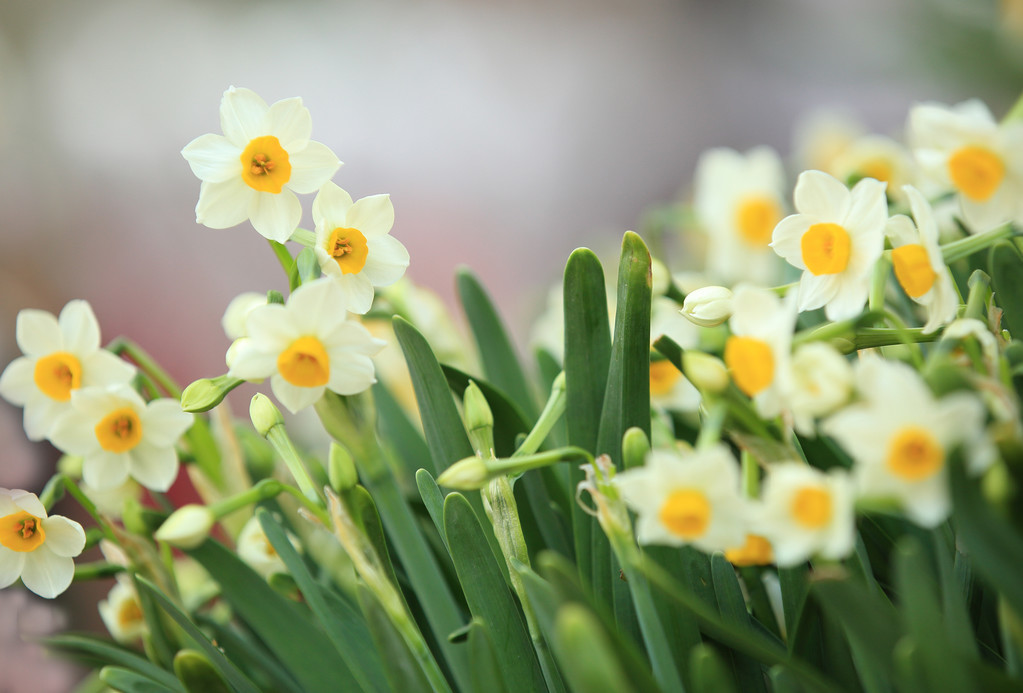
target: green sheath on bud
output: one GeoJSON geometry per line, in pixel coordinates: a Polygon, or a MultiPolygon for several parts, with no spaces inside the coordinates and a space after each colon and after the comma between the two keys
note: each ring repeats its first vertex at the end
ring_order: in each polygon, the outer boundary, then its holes
{"type": "Polygon", "coordinates": [[[283,424],[283,418],[279,410],[270,400],[267,396],[257,392],[252,399],[250,403],[250,418],[254,427],[258,433],[264,437],[268,436],[270,431],[276,426],[283,424]]]}
{"type": "Polygon", "coordinates": [[[181,406],[183,411],[193,413],[206,412],[220,404],[229,392],[245,381],[240,379],[224,375],[213,378],[196,380],[184,389],[181,398],[181,406]]]}
{"type": "Polygon", "coordinates": [[[354,460],[347,448],[332,441],[330,448],[328,460],[328,477],[331,487],[338,493],[354,488],[358,483],[358,475],[354,460]]]}

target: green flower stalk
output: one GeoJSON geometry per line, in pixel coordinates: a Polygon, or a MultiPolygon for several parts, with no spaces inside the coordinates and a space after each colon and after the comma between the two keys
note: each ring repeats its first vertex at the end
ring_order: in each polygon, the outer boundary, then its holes
{"type": "Polygon", "coordinates": [[[281,413],[265,394],[256,393],[250,403],[250,418],[257,432],[267,439],[284,461],[292,475],[307,498],[314,501],[319,501],[320,497],[304,463],[286,431],[281,413]]]}

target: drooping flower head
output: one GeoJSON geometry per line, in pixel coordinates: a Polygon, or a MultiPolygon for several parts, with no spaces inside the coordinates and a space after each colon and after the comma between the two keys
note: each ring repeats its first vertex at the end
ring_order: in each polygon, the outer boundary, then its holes
{"type": "Polygon", "coordinates": [[[352,312],[363,314],[369,310],[374,296],[374,287],[389,286],[402,277],[409,263],[409,254],[403,245],[389,234],[394,222],[394,210],[388,195],[374,195],[354,201],[346,191],[329,181],[320,190],[314,201],[312,211],[316,229],[316,243],[314,249],[323,274],[342,284],[352,296],[352,312]]]}
{"type": "Polygon", "coordinates": [[[311,118],[300,98],[288,98],[269,106],[251,90],[231,87],[223,95],[220,110],[221,125],[224,135],[208,134],[196,138],[181,151],[202,184],[196,211],[196,221],[211,228],[229,228],[249,219],[257,232],[269,239],[281,242],[288,240],[300,222],[302,210],[295,193],[306,194],[315,192],[334,175],[341,163],[333,152],[323,144],[311,140],[311,118]]]}
{"type": "Polygon", "coordinates": [[[257,308],[249,314],[246,325],[249,336],[234,344],[229,374],[234,377],[250,380],[271,379],[271,387],[276,398],[293,413],[315,403],[327,389],[339,394],[348,395],[362,392],[375,382],[372,358],[384,345],[384,341],[373,338],[364,326],[347,318],[349,294],[328,278],[322,278],[297,288],[285,305],[273,304],[257,308]]]}
{"type": "Polygon", "coordinates": [[[96,489],[110,489],[120,486],[130,477],[151,490],[162,491],[169,489],[177,476],[179,465],[175,444],[192,424],[194,416],[181,411],[179,401],[167,398],[145,402],[139,394],[127,386],[112,386],[104,388],[87,388],[73,393],[70,410],[57,419],[50,436],[51,442],[65,453],[82,457],[82,479],[96,489]]]}
{"type": "Polygon", "coordinates": [[[19,312],[16,327],[16,340],[24,355],[11,362],[0,376],[0,395],[13,404],[24,407],[24,425],[27,437],[34,442],[46,438],[58,416],[69,409],[72,392],[82,387],[129,383],[134,376],[136,368],[100,347],[100,327],[90,305],[85,300],[73,300],[64,306],[58,318],[46,311],[26,309],[19,312]]]}
{"type": "Polygon", "coordinates": [[[774,230],[771,245],[777,253],[796,268],[803,270],[799,288],[798,311],[810,310],[824,306],[827,319],[836,321],[851,318],[861,311],[868,297],[871,273],[883,250],[883,231],[888,218],[885,184],[870,178],[862,179],[850,190],[835,178],[819,171],[805,171],[798,178],[794,193],[794,200],[797,213],[784,218],[774,230]]]}
{"type": "Polygon", "coordinates": [[[68,588],[74,576],[74,559],[85,547],[85,532],[79,524],[63,516],[48,516],[47,511],[36,495],[25,491],[0,488],[0,588],[7,587],[19,578],[29,590],[45,598],[54,598],[68,588]]]}

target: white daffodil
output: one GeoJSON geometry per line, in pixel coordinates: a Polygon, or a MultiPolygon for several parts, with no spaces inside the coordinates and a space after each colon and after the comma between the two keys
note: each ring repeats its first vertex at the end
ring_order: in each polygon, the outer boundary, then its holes
{"type": "Polygon", "coordinates": [[[297,288],[285,305],[273,304],[257,308],[250,313],[246,323],[250,336],[237,343],[228,375],[247,380],[260,380],[270,376],[273,393],[284,406],[294,413],[317,402],[327,389],[339,394],[348,395],[362,392],[375,382],[372,358],[384,345],[384,341],[373,338],[364,326],[347,319],[348,294],[328,278],[322,278],[297,288]]]}
{"type": "Polygon", "coordinates": [[[800,118],[795,127],[792,147],[795,170],[817,170],[838,176],[836,163],[854,142],[866,135],[866,126],[850,113],[829,109],[820,109],[809,113],[800,118]]]}
{"type": "Polygon", "coordinates": [[[914,161],[909,151],[900,143],[890,138],[877,135],[866,135],[852,140],[835,159],[829,172],[841,181],[858,180],[864,178],[871,178],[887,184],[887,193],[895,199],[901,199],[902,187],[912,180],[915,172],[914,161]]]}
{"type": "Polygon", "coordinates": [[[264,100],[250,90],[231,87],[224,93],[220,108],[221,125],[224,135],[206,134],[192,141],[181,151],[193,172],[202,182],[196,212],[196,222],[211,228],[229,228],[250,219],[253,226],[263,237],[280,242],[287,241],[299,224],[303,211],[295,193],[306,194],[315,192],[334,175],[341,163],[333,152],[323,144],[310,140],[311,122],[309,112],[298,97],[279,101],[268,107],[264,100]]]}
{"type": "Polygon", "coordinates": [[[936,400],[916,370],[904,363],[866,356],[857,363],[856,380],[862,400],[843,409],[822,423],[822,431],[835,438],[855,461],[854,472],[860,495],[866,497],[892,498],[899,501],[910,519],[924,527],[934,527],[945,519],[951,510],[947,479],[948,456],[962,443],[975,441],[983,426],[985,413],[982,403],[972,394],[957,392],[936,400]]]}
{"type": "Polygon", "coordinates": [[[825,473],[801,463],[783,463],[772,466],[765,479],[756,515],[756,528],[770,543],[773,549],[775,563],[780,567],[793,567],[814,556],[833,560],[843,558],[853,550],[855,538],[854,485],[843,470],[835,470],[825,473]]]}
{"type": "Polygon", "coordinates": [[[791,377],[785,397],[785,404],[793,419],[793,426],[800,434],[811,435],[814,431],[814,420],[832,413],[849,400],[853,391],[853,369],[848,360],[832,346],[825,342],[810,342],[796,348],[791,359],[791,377]]]}
{"type": "Polygon", "coordinates": [[[907,216],[897,215],[890,219],[886,231],[893,247],[892,261],[896,277],[906,294],[915,302],[925,307],[927,314],[927,321],[922,330],[926,335],[955,319],[959,305],[959,299],[949,270],[943,259],[940,247],[938,226],[928,202],[918,190],[908,185],[903,188],[910,205],[916,225],[907,216]]]}
{"type": "Polygon", "coordinates": [[[740,284],[734,293],[732,317],[729,322],[732,334],[725,343],[724,360],[737,387],[754,400],[758,411],[763,417],[773,417],[781,413],[790,374],[790,346],[796,318],[794,295],[791,291],[784,301],[768,290],[740,284]]]}
{"type": "MultiPolygon", "coordinates": [[[[255,571],[265,578],[274,573],[288,573],[287,568],[267,537],[257,517],[253,516],[246,523],[237,539],[237,549],[239,557],[255,571]]],[[[295,537],[288,533],[288,537],[294,547],[299,548],[300,544],[295,537]]]]}
{"type": "Polygon", "coordinates": [[[616,475],[614,481],[627,505],[637,514],[636,527],[637,541],[644,544],[692,545],[706,552],[722,551],[743,543],[747,530],[746,506],[739,490],[738,464],[726,446],[717,446],[683,456],[673,451],[657,450],[649,452],[644,466],[627,470],[616,475]]]}
{"type": "Polygon", "coordinates": [[[775,282],[782,267],[768,247],[774,227],[783,216],[785,207],[784,198],[785,174],[780,158],[771,148],[759,147],[744,154],[725,148],[712,149],[702,155],[696,168],[694,188],[694,208],[699,221],[708,234],[708,272],[712,279],[729,285],[739,280],[766,285],[775,282]]]}
{"type": "Polygon", "coordinates": [[[7,587],[19,578],[28,589],[44,598],[53,598],[65,591],[71,583],[74,573],[74,559],[85,547],[85,532],[78,523],[62,516],[48,516],[45,508],[34,493],[0,488],[0,588],[7,587]]]}
{"type": "Polygon", "coordinates": [[[883,232],[888,219],[885,184],[870,178],[862,179],[850,190],[835,178],[819,171],[805,171],[799,177],[793,194],[797,213],[784,218],[774,230],[771,246],[780,256],[803,272],[799,288],[798,311],[806,311],[824,306],[827,319],[834,321],[852,318],[861,311],[868,297],[872,271],[883,250],[883,232]]]}
{"type": "Polygon", "coordinates": [[[312,212],[316,230],[316,242],[314,250],[323,274],[342,284],[352,295],[352,311],[363,315],[370,309],[374,296],[374,287],[389,286],[402,277],[409,264],[409,254],[405,247],[389,234],[394,222],[394,210],[388,195],[374,195],[353,201],[348,192],[329,181],[320,190],[313,203],[312,212]]]}
{"type": "Polygon", "coordinates": [[[64,306],[58,318],[46,311],[26,309],[19,312],[16,324],[16,340],[24,355],[11,362],[0,376],[0,395],[13,404],[24,407],[24,425],[27,437],[34,442],[47,437],[57,417],[69,409],[72,392],[81,387],[128,384],[135,375],[135,367],[100,347],[100,331],[98,322],[89,304],[83,300],[73,300],[64,306]]]}
{"type": "Polygon", "coordinates": [[[108,489],[120,486],[129,476],[151,490],[167,491],[177,476],[179,463],[175,448],[176,442],[193,423],[193,415],[181,411],[179,401],[167,398],[159,399],[146,403],[139,394],[130,388],[122,385],[78,390],[72,394],[72,408],[57,420],[50,435],[50,442],[67,454],[83,457],[82,475],[85,482],[96,489],[108,489]]]}
{"type": "MultiPolygon", "coordinates": [[[[682,411],[696,411],[700,406],[700,393],[671,362],[665,359],[655,359],[650,361],[650,392],[652,404],[667,409],[682,411]]],[[[663,336],[667,336],[684,349],[695,347],[699,339],[699,329],[682,316],[675,301],[662,296],[654,296],[651,314],[651,343],[663,336]]]]}
{"type": "Polygon", "coordinates": [[[977,100],[969,100],[950,107],[933,103],[918,104],[909,113],[907,136],[922,173],[946,190],[951,189],[957,192],[964,221],[974,232],[981,232],[1010,221],[1023,221],[1023,124],[1016,122],[999,124],[985,104],[977,100]]]}
{"type": "Polygon", "coordinates": [[[137,593],[130,578],[122,573],[117,576],[117,582],[111,589],[106,598],[98,603],[98,610],[106,628],[114,639],[123,644],[131,644],[141,639],[147,631],[147,627],[137,593]]]}

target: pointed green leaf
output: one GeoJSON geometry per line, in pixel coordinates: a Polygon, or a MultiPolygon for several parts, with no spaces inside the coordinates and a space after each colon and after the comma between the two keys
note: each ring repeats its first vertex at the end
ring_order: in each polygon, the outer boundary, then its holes
{"type": "MultiPolygon", "coordinates": [[[[711,558],[711,567],[715,592],[720,613],[725,620],[754,632],[746,606],[745,600],[733,566],[721,553],[714,553],[711,558]]],[[[740,653],[732,653],[731,660],[732,669],[742,691],[766,691],[761,665],[758,661],[740,653]]]]}
{"type": "Polygon", "coordinates": [[[377,418],[381,441],[391,449],[400,465],[408,475],[404,478],[411,478],[417,471],[425,466],[431,466],[430,450],[422,434],[412,422],[386,385],[380,381],[372,386],[373,395],[377,410],[377,418]]]}
{"type": "Polygon", "coordinates": [[[288,278],[290,291],[294,291],[299,286],[301,282],[295,261],[284,244],[271,240],[269,242],[277,259],[288,278]]]}
{"type": "Polygon", "coordinates": [[[387,663],[384,671],[390,683],[390,690],[414,693],[435,693],[420,665],[406,643],[376,599],[364,584],[360,582],[358,586],[358,597],[376,648],[387,663]]]}
{"type": "Polygon", "coordinates": [[[731,674],[729,665],[725,662],[724,658],[709,645],[702,644],[692,649],[690,656],[691,677],[694,693],[736,693],[740,690],[731,674]]]}
{"type": "Polygon", "coordinates": [[[487,626],[482,621],[474,620],[469,625],[468,637],[469,655],[473,663],[472,672],[473,692],[478,693],[503,693],[507,691],[501,674],[495,649],[487,626]]]}
{"type": "Polygon", "coordinates": [[[199,651],[186,649],[178,652],[173,660],[174,671],[189,693],[230,693],[230,688],[217,671],[208,658],[199,651]]]}
{"type": "Polygon", "coordinates": [[[560,666],[572,690],[582,693],[627,693],[635,690],[628,680],[615,650],[605,635],[596,617],[582,605],[570,603],[561,607],[555,616],[553,646],[560,666]]]}
{"type": "Polygon", "coordinates": [[[167,687],[149,678],[130,670],[114,666],[107,666],[100,669],[99,679],[115,690],[124,693],[165,693],[176,690],[167,687]]]}
{"type": "Polygon", "coordinates": [[[1023,337],[1023,257],[1015,245],[1007,240],[994,245],[989,252],[989,272],[994,293],[994,299],[1003,311],[1003,322],[1015,338],[1023,337]]]}
{"type": "Polygon", "coordinates": [[[176,678],[169,672],[157,666],[145,658],[110,641],[86,635],[61,634],[43,640],[44,644],[49,648],[73,655],[76,659],[96,665],[114,665],[130,670],[155,681],[170,689],[184,693],[184,689],[176,678]]]}

